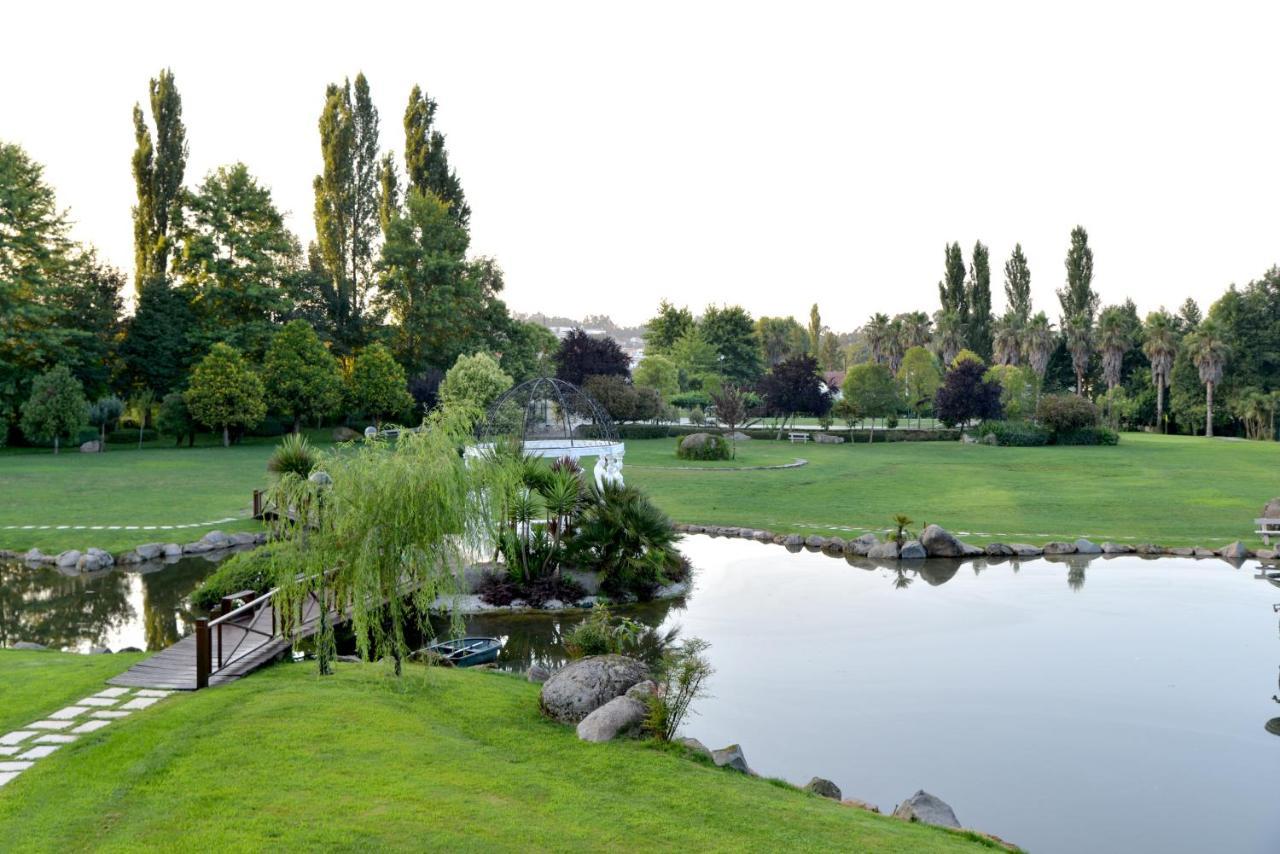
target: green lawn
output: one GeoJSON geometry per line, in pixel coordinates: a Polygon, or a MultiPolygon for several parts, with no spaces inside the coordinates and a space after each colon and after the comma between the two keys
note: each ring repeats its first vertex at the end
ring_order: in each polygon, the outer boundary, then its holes
{"type": "MultiPolygon", "coordinates": [[[[336,677],[317,679],[312,663],[278,665],[232,685],[169,699],[61,749],[0,790],[0,821],[7,851],[94,850],[477,850],[855,850],[867,852],[961,852],[993,847],[976,836],[893,820],[691,760],[638,741],[591,745],[577,740],[572,729],[546,721],[536,711],[537,686],[497,673],[411,668],[399,683],[378,665],[340,665],[336,677]]],[[[0,674],[30,658],[46,665],[61,654],[0,652],[0,674]]],[[[31,714],[55,710],[53,699],[31,714]]]]}
{"type": "MultiPolygon", "coordinates": [[[[48,450],[14,449],[0,453],[0,542],[0,548],[22,551],[36,546],[47,552],[92,546],[120,552],[144,542],[189,542],[216,528],[226,531],[255,530],[260,526],[251,520],[251,492],[267,483],[266,463],[278,439],[246,439],[244,444],[226,448],[212,444],[190,448],[176,448],[169,442],[149,443],[141,450],[132,445],[112,445],[105,454],[81,454],[73,450],[55,456],[48,450]],[[146,526],[204,523],[228,518],[240,520],[175,530],[144,530],[146,526]],[[51,527],[43,530],[6,528],[27,525],[51,527]]],[[[328,439],[327,430],[312,434],[313,443],[328,439]]]]}
{"type": "MultiPolygon", "coordinates": [[[[963,532],[976,544],[995,540],[1040,542],[1077,536],[1168,545],[1221,545],[1236,539],[1260,546],[1251,525],[1265,501],[1280,494],[1280,444],[1126,433],[1116,447],[997,448],[948,442],[823,445],[755,440],[740,442],[736,461],[704,463],[676,459],[674,438],[627,442],[626,479],[644,488],[679,522],[765,527],[780,532],[815,533],[825,528],[884,529],[897,512],[963,532]],[[788,463],[800,456],[810,461],[803,468],[771,471],[716,471],[712,470],[788,463]]],[[[49,552],[94,545],[119,551],[152,540],[191,541],[212,527],[146,531],[142,526],[204,522],[235,516],[245,521],[217,524],[228,531],[256,526],[248,518],[251,490],[267,483],[265,465],[275,441],[263,440],[235,447],[113,449],[104,455],[0,453],[0,495],[19,499],[0,501],[0,547],[19,550],[37,546],[49,552]],[[5,530],[5,525],[137,525],[139,530],[5,530]]]]}
{"type": "Polygon", "coordinates": [[[1034,542],[1086,536],[1096,539],[1176,545],[1221,545],[1238,538],[1259,547],[1252,522],[1268,499],[1280,494],[1280,444],[1124,433],[1118,447],[1001,448],[948,442],[824,445],[753,440],[739,443],[739,465],[778,464],[803,456],[810,464],[791,470],[726,472],[677,470],[673,467],[707,465],[675,459],[674,440],[628,441],[625,472],[628,481],[646,489],[673,518],[687,523],[753,526],[784,532],[815,533],[827,526],[884,529],[896,513],[964,532],[977,544],[996,540],[1034,542]]]}
{"type": "Polygon", "coordinates": [[[102,689],[105,680],[127,669],[142,658],[145,654],[83,655],[46,651],[22,651],[0,650],[0,734],[16,729],[102,689]]]}

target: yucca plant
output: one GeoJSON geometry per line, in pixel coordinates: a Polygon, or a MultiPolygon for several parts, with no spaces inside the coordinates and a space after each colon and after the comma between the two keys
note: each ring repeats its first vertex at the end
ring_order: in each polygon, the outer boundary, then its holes
{"type": "Polygon", "coordinates": [[[315,471],[318,461],[318,454],[301,433],[294,433],[286,436],[273,452],[267,463],[268,470],[279,477],[290,471],[304,480],[315,471]]]}

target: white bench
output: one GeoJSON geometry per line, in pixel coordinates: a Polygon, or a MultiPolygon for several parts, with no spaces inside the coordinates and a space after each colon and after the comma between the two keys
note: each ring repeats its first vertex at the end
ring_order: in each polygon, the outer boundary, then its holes
{"type": "Polygon", "coordinates": [[[1270,545],[1270,538],[1274,536],[1280,538],[1280,518],[1260,518],[1254,520],[1259,529],[1254,532],[1261,536],[1265,545],[1270,545]]]}
{"type": "Polygon", "coordinates": [[[797,442],[804,443],[809,441],[809,437],[808,433],[802,432],[789,432],[788,434],[790,442],[795,443],[797,442]]]}

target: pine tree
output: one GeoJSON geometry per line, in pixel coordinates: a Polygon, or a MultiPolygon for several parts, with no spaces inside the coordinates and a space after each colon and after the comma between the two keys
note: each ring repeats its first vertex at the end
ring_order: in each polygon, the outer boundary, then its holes
{"type": "Polygon", "coordinates": [[[989,249],[979,241],[974,246],[967,290],[967,300],[970,314],[966,336],[968,346],[987,362],[991,361],[992,351],[992,324],[989,249]]]}
{"type": "Polygon", "coordinates": [[[181,218],[182,188],[188,151],[182,115],[181,98],[176,88],[172,72],[167,68],[149,82],[149,100],[155,128],[154,142],[140,104],[135,104],[133,110],[136,146],[132,162],[138,202],[133,211],[135,240],[135,288],[138,294],[150,283],[166,283],[171,247],[170,230],[181,218]]]}
{"type": "Polygon", "coordinates": [[[1015,247],[1004,268],[1005,278],[1005,290],[1007,309],[1024,325],[1030,320],[1032,303],[1031,304],[1030,282],[1031,276],[1025,255],[1019,242],[1015,247]]]}
{"type": "Polygon", "coordinates": [[[415,84],[411,92],[404,116],[406,169],[408,186],[423,193],[432,193],[449,206],[451,215],[462,228],[469,228],[470,209],[457,174],[449,165],[444,135],[433,127],[438,104],[415,84]]]}
{"type": "Polygon", "coordinates": [[[1099,303],[1099,296],[1092,290],[1093,254],[1088,244],[1088,234],[1081,225],[1072,230],[1070,247],[1065,260],[1067,278],[1066,287],[1057,291],[1062,311],[1062,323],[1064,330],[1069,326],[1081,327],[1085,333],[1091,331],[1099,303]]]}

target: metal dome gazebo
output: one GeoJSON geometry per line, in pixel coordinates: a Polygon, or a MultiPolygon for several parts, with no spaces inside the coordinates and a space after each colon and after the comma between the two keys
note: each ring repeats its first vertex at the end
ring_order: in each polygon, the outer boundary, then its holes
{"type": "Polygon", "coordinates": [[[491,405],[486,418],[476,431],[476,443],[466,449],[467,456],[480,456],[492,451],[498,442],[513,441],[528,455],[550,459],[598,457],[594,473],[597,485],[603,487],[604,482],[622,483],[621,472],[625,447],[608,413],[590,394],[574,384],[551,377],[541,377],[521,383],[506,392],[491,405]]]}

